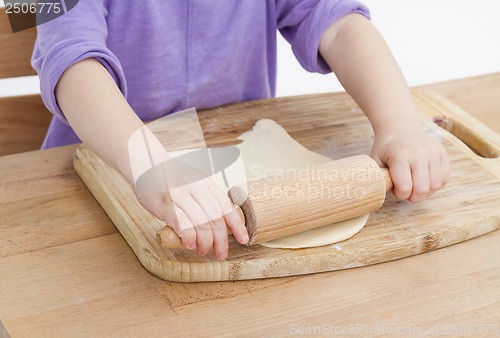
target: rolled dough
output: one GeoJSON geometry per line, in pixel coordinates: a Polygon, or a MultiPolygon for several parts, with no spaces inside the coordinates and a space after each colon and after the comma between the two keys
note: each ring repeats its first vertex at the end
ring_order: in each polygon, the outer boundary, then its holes
{"type": "MultiPolygon", "coordinates": [[[[331,159],[311,151],[304,147],[293,139],[283,128],[274,121],[269,119],[262,119],[257,122],[252,130],[242,134],[239,138],[242,142],[238,144],[244,164],[247,181],[249,182],[274,175],[282,175],[286,170],[295,169],[301,169],[330,162],[331,159]]],[[[368,220],[368,214],[362,216],[278,239],[260,244],[267,247],[278,248],[300,248],[320,246],[331,244],[350,238],[362,229],[368,220]]]]}

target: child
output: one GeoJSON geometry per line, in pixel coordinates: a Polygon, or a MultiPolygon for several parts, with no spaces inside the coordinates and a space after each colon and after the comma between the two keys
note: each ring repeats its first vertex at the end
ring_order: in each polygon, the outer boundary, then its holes
{"type": "MultiPolygon", "coordinates": [[[[38,35],[32,62],[40,77],[42,96],[46,105],[54,114],[43,148],[58,146],[83,141],[98,155],[134,185],[128,156],[127,141],[132,134],[143,126],[143,120],[152,120],[189,107],[208,108],[229,103],[271,97],[275,94],[276,60],[276,30],[280,31],[291,44],[295,55],[305,69],[312,72],[328,73],[332,70],[345,88],[369,118],[376,136],[370,155],[381,165],[389,168],[394,184],[393,194],[397,199],[418,202],[444,186],[448,180],[450,172],[446,151],[442,145],[422,130],[410,92],[398,67],[383,39],[369,21],[367,8],[355,0],[262,0],[258,1],[210,0],[136,1],[128,0],[85,0],[61,17],[38,27],[38,35]]],[[[206,179],[172,193],[137,193],[140,203],[153,214],[171,225],[182,240],[183,246],[204,256],[212,247],[218,259],[226,259],[228,249],[227,226],[231,229],[237,241],[243,244],[249,240],[246,229],[227,196],[206,179]]]]}

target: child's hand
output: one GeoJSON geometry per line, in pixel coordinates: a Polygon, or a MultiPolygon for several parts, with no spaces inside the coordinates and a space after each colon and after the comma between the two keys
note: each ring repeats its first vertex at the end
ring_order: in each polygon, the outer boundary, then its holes
{"type": "Polygon", "coordinates": [[[427,134],[420,127],[411,127],[394,130],[378,130],[375,136],[375,140],[371,152],[371,156],[382,166],[388,167],[394,185],[393,194],[397,199],[401,200],[408,199],[412,202],[417,202],[421,201],[443,187],[448,182],[450,175],[450,167],[448,157],[444,146],[435,138],[427,134]]]}
{"type": "Polygon", "coordinates": [[[226,259],[228,255],[228,239],[227,226],[231,229],[234,237],[241,244],[246,244],[249,240],[246,228],[242,220],[234,208],[233,204],[223,190],[209,178],[175,188],[166,193],[146,192],[136,192],[140,202],[145,208],[158,218],[164,221],[173,228],[176,233],[181,239],[183,247],[190,250],[196,250],[201,255],[206,255],[213,246],[216,257],[220,260],[226,259]]]}
{"type": "MultiPolygon", "coordinates": [[[[137,167],[143,168],[152,155],[157,160],[168,158],[163,145],[150,131],[147,136],[149,153],[140,151],[145,147],[143,134],[147,129],[127,102],[107,69],[97,59],[89,58],[75,64],[66,70],[58,83],[56,90],[57,100],[69,122],[83,142],[108,164],[115,169],[134,187],[136,183],[133,173],[134,163],[139,163],[137,167]],[[137,133],[139,136],[131,144],[131,137],[137,133]],[[137,159],[131,158],[132,153],[137,159]]],[[[220,259],[226,259],[228,250],[227,226],[230,227],[237,241],[243,244],[248,243],[248,234],[243,223],[226,194],[209,178],[185,185],[181,182],[172,182],[177,187],[166,193],[143,192],[136,188],[136,194],[141,204],[156,217],[164,221],[173,228],[182,241],[184,247],[197,250],[200,254],[206,254],[213,245],[216,256],[220,259]]],[[[190,172],[187,167],[177,170],[179,177],[171,179],[192,182],[190,174],[197,175],[190,172]]],[[[158,186],[164,186],[160,181],[158,186]]]]}

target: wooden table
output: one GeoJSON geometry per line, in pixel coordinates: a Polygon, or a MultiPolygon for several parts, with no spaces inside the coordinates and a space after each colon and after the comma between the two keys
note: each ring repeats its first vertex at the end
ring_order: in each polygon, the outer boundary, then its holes
{"type": "MultiPolygon", "coordinates": [[[[341,333],[360,336],[397,333],[407,337],[412,333],[454,332],[461,325],[485,336],[500,335],[500,231],[450,247],[397,261],[361,268],[297,277],[236,282],[187,284],[169,283],[156,278],[144,270],[131,250],[73,170],[71,160],[75,145],[54,149],[0,157],[0,337],[46,336],[50,337],[105,336],[282,336],[315,330],[328,334],[341,333]]],[[[500,133],[500,73],[426,86],[449,98],[500,133]]]]}

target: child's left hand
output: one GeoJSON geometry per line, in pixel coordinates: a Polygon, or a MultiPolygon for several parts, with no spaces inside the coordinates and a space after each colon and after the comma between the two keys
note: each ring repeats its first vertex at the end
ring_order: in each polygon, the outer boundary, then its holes
{"type": "Polygon", "coordinates": [[[394,185],[393,194],[398,200],[407,199],[412,202],[417,202],[421,201],[443,187],[448,182],[450,175],[450,166],[447,153],[443,145],[435,138],[427,134],[419,127],[393,128],[397,126],[392,126],[384,130],[378,130],[375,136],[375,140],[371,152],[371,157],[375,159],[380,166],[388,167],[394,185]]]}

